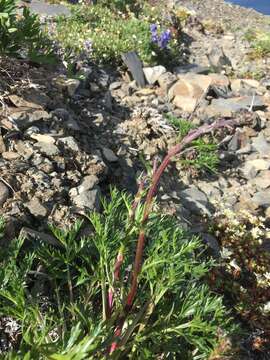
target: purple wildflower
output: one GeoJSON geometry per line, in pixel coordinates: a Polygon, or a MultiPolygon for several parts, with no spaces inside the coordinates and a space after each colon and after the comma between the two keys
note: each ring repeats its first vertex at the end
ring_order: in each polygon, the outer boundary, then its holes
{"type": "Polygon", "coordinates": [[[155,24],[151,24],[150,27],[151,33],[157,32],[157,25],[155,24]]]}
{"type": "Polygon", "coordinates": [[[157,44],[159,41],[159,39],[157,31],[157,25],[155,24],[151,24],[150,26],[151,36],[152,42],[157,44]]]}
{"type": "Polygon", "coordinates": [[[163,49],[167,48],[168,44],[171,39],[171,33],[169,29],[166,30],[161,33],[161,35],[158,34],[158,28],[156,24],[151,24],[150,27],[151,34],[151,38],[152,42],[156,44],[162,49],[163,49]]]}
{"type": "Polygon", "coordinates": [[[159,44],[160,48],[164,49],[168,47],[167,46],[168,44],[171,39],[171,33],[169,29],[167,30],[165,30],[161,35],[159,40],[159,44]]]}

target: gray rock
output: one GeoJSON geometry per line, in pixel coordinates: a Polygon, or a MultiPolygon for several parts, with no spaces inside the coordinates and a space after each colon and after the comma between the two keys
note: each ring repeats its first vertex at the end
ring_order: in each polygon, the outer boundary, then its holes
{"type": "Polygon", "coordinates": [[[211,206],[205,194],[196,187],[196,186],[192,185],[187,189],[183,191],[180,192],[180,197],[185,207],[196,214],[200,214],[205,213],[203,214],[211,215],[211,206]]]}
{"type": "Polygon", "coordinates": [[[124,82],[118,81],[111,83],[109,87],[110,92],[111,91],[116,90],[120,88],[121,88],[121,87],[123,83],[124,82]]]}
{"type": "Polygon", "coordinates": [[[55,116],[63,121],[63,125],[68,129],[74,130],[75,131],[79,131],[80,129],[80,128],[77,122],[67,110],[63,108],[57,108],[51,113],[55,116]]]}
{"type": "Polygon", "coordinates": [[[253,203],[257,204],[256,205],[264,208],[268,208],[270,205],[270,190],[263,190],[265,191],[260,191],[254,194],[253,198],[252,199],[253,203]]]}
{"type": "Polygon", "coordinates": [[[164,93],[166,95],[172,85],[178,80],[177,76],[169,72],[166,72],[159,77],[158,82],[159,85],[161,89],[164,93]]]}
{"type": "Polygon", "coordinates": [[[47,156],[53,156],[58,155],[60,151],[59,150],[57,146],[53,144],[45,142],[38,142],[33,146],[36,148],[43,154],[47,156]]]}
{"type": "MultiPolygon", "coordinates": [[[[238,105],[241,106],[241,109],[248,109],[255,110],[264,109],[266,106],[264,102],[263,97],[261,96],[255,95],[257,96],[244,96],[237,98],[231,99],[232,101],[233,102],[238,105]]],[[[227,101],[230,100],[229,98],[227,101]]]]}
{"type": "Polygon", "coordinates": [[[48,234],[43,233],[38,231],[36,231],[27,227],[23,227],[20,232],[20,236],[21,236],[28,239],[29,240],[36,240],[44,242],[54,246],[60,246],[61,244],[52,236],[48,234]]]}
{"type": "Polygon", "coordinates": [[[163,66],[160,65],[152,67],[147,67],[143,68],[143,71],[146,79],[149,84],[151,85],[155,84],[158,80],[160,76],[166,72],[166,68],[163,66]]]}
{"type": "Polygon", "coordinates": [[[205,194],[206,194],[210,202],[211,201],[215,201],[215,200],[220,198],[222,194],[220,190],[217,182],[216,181],[213,185],[211,182],[201,181],[197,183],[198,188],[205,194]]]}
{"type": "Polygon", "coordinates": [[[38,134],[40,133],[40,129],[36,126],[32,126],[28,128],[24,133],[25,136],[30,137],[34,134],[38,134]]]}
{"type": "Polygon", "coordinates": [[[215,256],[219,256],[220,254],[220,248],[219,244],[217,240],[213,235],[206,233],[202,233],[201,235],[202,239],[209,247],[214,253],[215,256]]]}
{"type": "Polygon", "coordinates": [[[3,152],[2,154],[2,158],[9,161],[15,160],[19,158],[20,156],[20,154],[16,152],[12,151],[6,151],[8,152],[3,152]]]}
{"type": "Polygon", "coordinates": [[[240,135],[239,131],[236,131],[231,140],[228,144],[228,149],[229,151],[233,151],[234,152],[238,150],[240,145],[240,135]]]}
{"type": "Polygon", "coordinates": [[[108,162],[117,162],[118,160],[118,158],[111,149],[104,147],[102,150],[104,157],[108,162]]]}
{"type": "Polygon", "coordinates": [[[255,178],[255,177],[259,171],[268,170],[270,169],[270,160],[260,159],[255,159],[253,160],[249,160],[245,162],[244,166],[241,170],[242,174],[245,178],[249,180],[255,178]]]}
{"type": "Polygon", "coordinates": [[[231,61],[230,60],[225,54],[223,48],[217,45],[214,45],[211,50],[207,55],[210,66],[216,71],[219,72],[221,71],[228,66],[231,67],[232,65],[231,61]]]}
{"type": "Polygon", "coordinates": [[[67,79],[66,84],[68,94],[70,97],[74,96],[74,95],[78,89],[80,85],[80,80],[76,79],[67,79]]]}
{"type": "Polygon", "coordinates": [[[113,105],[113,101],[111,93],[111,91],[107,91],[104,96],[103,101],[104,106],[107,111],[112,112],[113,105]]]}
{"type": "Polygon", "coordinates": [[[132,75],[139,87],[145,87],[146,83],[141,61],[139,57],[135,51],[131,51],[121,55],[122,56],[123,62],[126,64],[132,75]]]}
{"type": "Polygon", "coordinates": [[[46,217],[48,213],[48,209],[44,206],[42,204],[38,198],[36,197],[35,197],[32,199],[27,203],[26,202],[26,206],[29,210],[32,215],[36,217],[46,217]]]}
{"type": "Polygon", "coordinates": [[[235,96],[244,95],[253,95],[256,91],[256,90],[259,86],[259,82],[255,80],[251,79],[235,79],[231,81],[231,88],[235,96]]]}
{"type": "Polygon", "coordinates": [[[252,145],[253,149],[258,152],[263,157],[270,157],[270,143],[266,141],[264,134],[261,131],[257,137],[253,138],[252,145]]]}
{"type": "Polygon", "coordinates": [[[80,194],[76,196],[72,199],[74,204],[80,208],[84,208],[88,210],[94,210],[99,211],[101,202],[100,199],[101,193],[100,189],[97,185],[94,189],[85,191],[80,194]]]}
{"type": "Polygon", "coordinates": [[[37,110],[33,111],[25,111],[17,112],[12,114],[11,117],[13,119],[20,130],[24,130],[31,126],[34,123],[39,121],[46,120],[50,119],[51,117],[46,111],[42,110],[37,110]]]}
{"type": "Polygon", "coordinates": [[[63,145],[67,148],[73,151],[78,152],[80,151],[80,149],[77,142],[76,141],[72,136],[67,136],[69,137],[60,138],[58,139],[58,143],[63,145]]]}
{"type": "Polygon", "coordinates": [[[269,90],[270,88],[270,78],[265,78],[261,80],[260,85],[264,86],[265,88],[269,90]]]}
{"type": "Polygon", "coordinates": [[[89,176],[84,177],[81,184],[77,189],[79,194],[91,189],[93,189],[99,182],[99,180],[97,176],[93,175],[89,175],[89,176]]]}
{"type": "Polygon", "coordinates": [[[224,99],[224,98],[213,99],[210,106],[206,107],[204,111],[209,117],[217,116],[231,117],[234,113],[244,109],[250,109],[251,106],[253,111],[254,110],[266,107],[262,97],[258,96],[253,97],[251,96],[245,96],[241,97],[224,99]]]}
{"type": "Polygon", "coordinates": [[[96,81],[98,85],[98,86],[104,89],[108,87],[110,78],[109,74],[104,70],[103,69],[99,69],[98,74],[96,81]]]}
{"type": "Polygon", "coordinates": [[[9,197],[9,190],[7,186],[2,182],[0,180],[0,206],[4,206],[3,205],[9,197]]]}
{"type": "Polygon", "coordinates": [[[197,64],[185,64],[187,65],[178,66],[173,70],[175,74],[184,74],[190,72],[197,74],[203,74],[207,75],[210,71],[211,70],[209,67],[201,66],[197,64]]]}
{"type": "Polygon", "coordinates": [[[47,17],[66,16],[70,16],[71,14],[70,10],[64,5],[60,4],[51,4],[44,2],[46,1],[38,0],[32,0],[29,6],[31,12],[32,12],[39,15],[47,17]]]}
{"type": "Polygon", "coordinates": [[[90,175],[85,177],[84,177],[81,183],[78,187],[70,189],[69,194],[70,197],[72,198],[76,197],[76,196],[94,188],[99,182],[100,181],[98,177],[94,175],[90,175]]]}
{"type": "Polygon", "coordinates": [[[250,183],[256,187],[257,189],[261,189],[264,190],[268,188],[270,188],[270,171],[268,170],[264,170],[266,171],[261,171],[260,174],[250,181],[250,183]]]}

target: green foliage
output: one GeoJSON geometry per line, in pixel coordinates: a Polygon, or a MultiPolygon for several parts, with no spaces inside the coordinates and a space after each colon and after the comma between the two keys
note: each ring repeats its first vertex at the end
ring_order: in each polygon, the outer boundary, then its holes
{"type": "Polygon", "coordinates": [[[138,6],[139,6],[138,1],[134,0],[100,0],[102,1],[98,1],[98,3],[109,8],[114,11],[116,9],[119,11],[126,11],[129,9],[135,10],[138,6]]]}
{"type": "Polygon", "coordinates": [[[0,0],[0,54],[10,54],[14,56],[24,55],[25,56],[32,61],[39,63],[54,63],[56,60],[52,50],[51,43],[45,36],[41,28],[37,15],[30,14],[30,10],[26,7],[24,7],[22,15],[17,15],[17,4],[15,0],[0,0]]]}
{"type": "MultiPolygon", "coordinates": [[[[217,153],[217,146],[214,142],[214,139],[209,139],[209,137],[201,138],[194,141],[190,144],[191,150],[181,161],[187,168],[191,166],[196,168],[199,170],[207,170],[211,172],[215,172],[217,168],[219,161],[217,153]]],[[[191,131],[197,127],[191,122],[183,119],[179,119],[172,116],[168,116],[168,120],[176,129],[179,133],[179,141],[191,131]]]]}
{"type": "Polygon", "coordinates": [[[71,8],[72,16],[68,18],[59,18],[53,38],[59,42],[64,49],[67,62],[68,60],[85,52],[85,41],[91,41],[93,49],[91,59],[99,63],[113,63],[117,65],[121,63],[121,54],[130,51],[137,51],[142,61],[148,64],[154,64],[163,60],[167,63],[177,58],[179,47],[179,39],[174,38],[170,43],[170,48],[162,54],[151,41],[150,25],[153,19],[141,13],[139,15],[132,12],[127,12],[123,13],[114,8],[105,6],[99,3],[97,5],[87,6],[78,5],[71,8]]]}
{"type": "Polygon", "coordinates": [[[252,58],[256,58],[267,57],[270,53],[270,32],[267,32],[255,30],[249,30],[245,35],[246,40],[251,43],[252,50],[250,54],[251,59],[252,58]]]}
{"type": "MultiPolygon", "coordinates": [[[[78,235],[83,224],[79,222],[68,231],[51,228],[60,245],[54,247],[42,242],[30,245],[23,239],[14,240],[8,250],[1,248],[0,285],[0,316],[8,316],[17,324],[19,331],[12,338],[14,350],[5,355],[7,359],[32,359],[79,360],[85,359],[104,358],[112,341],[116,323],[123,310],[123,303],[129,289],[130,266],[133,262],[133,256],[142,216],[142,206],[138,205],[134,221],[130,220],[131,197],[113,190],[110,201],[103,201],[104,210],[102,214],[92,213],[88,216],[93,233],[87,237],[82,238],[78,235]],[[116,258],[120,251],[123,255],[123,262],[119,278],[116,282],[113,277],[116,258]],[[110,316],[106,312],[108,290],[113,290],[114,301],[110,316]]],[[[221,299],[213,295],[201,279],[209,272],[212,264],[203,257],[201,244],[198,238],[190,237],[171,217],[152,214],[146,228],[147,242],[145,252],[145,258],[139,278],[139,284],[132,312],[127,315],[123,329],[120,345],[110,358],[117,359],[155,359],[159,357],[189,359],[207,359],[212,350],[221,340],[218,329],[228,330],[229,320],[221,299]]]]}

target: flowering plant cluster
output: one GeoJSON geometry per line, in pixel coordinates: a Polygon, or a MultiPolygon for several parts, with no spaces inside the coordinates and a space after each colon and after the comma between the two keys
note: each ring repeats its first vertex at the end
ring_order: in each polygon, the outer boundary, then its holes
{"type": "Polygon", "coordinates": [[[270,313],[269,288],[270,288],[270,274],[269,267],[270,255],[266,245],[269,238],[269,233],[266,226],[266,219],[257,215],[254,215],[243,209],[237,213],[229,209],[224,205],[219,203],[220,210],[213,216],[213,222],[210,230],[217,240],[220,246],[220,256],[219,265],[211,272],[210,279],[211,288],[216,292],[224,294],[230,301],[230,305],[233,311],[238,317],[244,321],[245,325],[251,329],[256,329],[261,333],[262,351],[267,348],[270,352],[270,340],[268,335],[270,331],[269,317],[270,313]]]}
{"type": "Polygon", "coordinates": [[[158,28],[157,24],[151,24],[150,27],[151,34],[151,38],[153,43],[158,45],[160,49],[166,49],[171,39],[171,31],[168,29],[160,33],[162,34],[159,34],[158,32],[158,28]]]}

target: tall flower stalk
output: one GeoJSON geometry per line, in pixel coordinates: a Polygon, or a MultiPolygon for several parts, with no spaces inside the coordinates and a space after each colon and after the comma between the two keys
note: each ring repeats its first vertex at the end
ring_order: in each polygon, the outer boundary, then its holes
{"type": "Polygon", "coordinates": [[[118,319],[114,333],[114,338],[108,353],[112,354],[117,348],[121,342],[120,340],[122,333],[123,326],[128,315],[131,311],[136,297],[138,285],[138,278],[140,274],[142,265],[146,238],[145,233],[145,227],[152,209],[153,201],[155,195],[162,175],[171,161],[173,157],[180,154],[186,146],[195,140],[204,135],[220,128],[235,126],[234,120],[223,120],[223,119],[208,125],[204,125],[195,130],[190,131],[186,137],[178,144],[169,150],[159,167],[153,173],[151,184],[146,196],[142,221],[141,222],[139,235],[138,237],[136,250],[132,273],[130,289],[124,304],[123,311],[118,319]]]}

